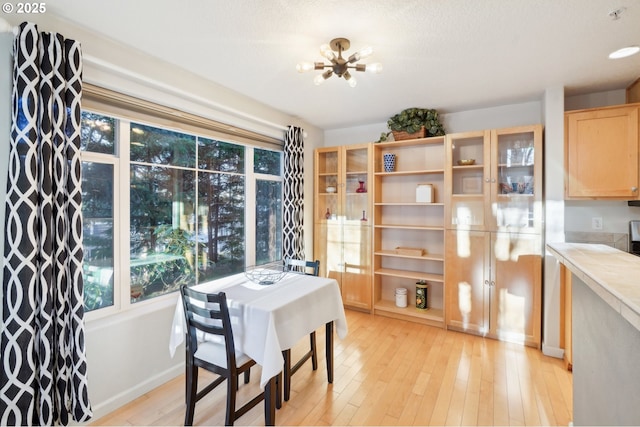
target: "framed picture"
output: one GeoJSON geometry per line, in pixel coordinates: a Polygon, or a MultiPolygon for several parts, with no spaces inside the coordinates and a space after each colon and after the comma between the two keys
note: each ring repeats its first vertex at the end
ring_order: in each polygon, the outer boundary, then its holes
{"type": "Polygon", "coordinates": [[[462,194],[482,194],[482,177],[462,177],[462,194]]]}

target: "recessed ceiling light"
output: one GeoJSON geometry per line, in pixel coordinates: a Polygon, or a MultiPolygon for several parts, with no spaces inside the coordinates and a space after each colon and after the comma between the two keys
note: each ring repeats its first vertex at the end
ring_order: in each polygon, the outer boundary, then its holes
{"type": "Polygon", "coordinates": [[[617,50],[608,55],[610,59],[617,59],[627,57],[635,54],[639,52],[640,52],[640,47],[638,46],[631,46],[629,47],[625,47],[617,50]]]}

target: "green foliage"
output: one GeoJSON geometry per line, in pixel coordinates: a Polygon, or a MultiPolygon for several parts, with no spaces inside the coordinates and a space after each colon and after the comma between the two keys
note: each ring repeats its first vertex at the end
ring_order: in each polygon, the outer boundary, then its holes
{"type": "Polygon", "coordinates": [[[444,128],[440,122],[437,111],[433,109],[415,108],[408,108],[393,116],[387,122],[389,128],[393,131],[404,131],[410,133],[414,133],[420,130],[423,125],[427,132],[427,136],[438,136],[446,134],[444,128]]]}
{"type": "Polygon", "coordinates": [[[392,133],[390,132],[382,132],[379,139],[376,141],[374,142],[384,142],[388,141],[388,136],[392,133]]]}
{"type": "Polygon", "coordinates": [[[196,154],[196,136],[141,124],[132,123],[130,135],[130,161],[137,162],[153,163],[159,165],[167,165],[187,167],[195,167],[196,154]]]}
{"type": "Polygon", "coordinates": [[[254,172],[279,176],[281,172],[281,153],[276,151],[272,151],[255,148],[254,151],[254,172]]]}
{"type": "Polygon", "coordinates": [[[80,135],[81,143],[81,151],[110,154],[114,154],[116,119],[91,112],[83,111],[82,113],[80,135]]]}
{"type": "MultiPolygon", "coordinates": [[[[112,281],[106,286],[95,281],[91,280],[87,280],[83,283],[84,297],[84,307],[86,311],[89,311],[112,305],[113,303],[113,283],[112,281]]],[[[88,273],[84,272],[84,276],[87,277],[88,273]]]]}
{"type": "Polygon", "coordinates": [[[187,253],[192,253],[194,249],[194,245],[192,242],[193,233],[189,233],[188,231],[178,228],[173,228],[173,226],[168,224],[163,224],[155,227],[154,232],[157,242],[161,242],[164,246],[163,253],[168,253],[185,256],[187,253]]]}

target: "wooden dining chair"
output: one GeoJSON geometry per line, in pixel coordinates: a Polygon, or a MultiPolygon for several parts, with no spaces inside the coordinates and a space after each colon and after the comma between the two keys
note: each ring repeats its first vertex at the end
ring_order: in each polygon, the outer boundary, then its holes
{"type": "MultiPolygon", "coordinates": [[[[291,354],[291,349],[283,350],[284,365],[283,372],[283,397],[286,402],[290,399],[291,378],[307,360],[311,359],[312,363],[312,369],[317,370],[318,363],[317,360],[316,337],[315,330],[309,334],[310,344],[310,348],[292,367],[291,354]]],[[[292,259],[285,259],[285,268],[290,271],[295,271],[309,275],[318,276],[319,274],[320,260],[311,261],[292,259]]]]}
{"type": "Polygon", "coordinates": [[[239,375],[244,373],[244,382],[248,383],[250,379],[250,368],[257,363],[245,354],[236,351],[231,326],[230,316],[225,293],[210,294],[194,291],[183,284],[181,292],[187,326],[186,349],[186,403],[185,426],[192,425],[194,415],[195,403],[223,382],[227,380],[227,391],[225,425],[233,425],[236,420],[263,400],[265,396],[262,392],[236,411],[236,395],[239,384],[239,375]],[[198,392],[198,368],[203,368],[220,376],[198,392]],[[198,342],[197,335],[198,331],[219,336],[221,341],[208,341],[198,342]]]}

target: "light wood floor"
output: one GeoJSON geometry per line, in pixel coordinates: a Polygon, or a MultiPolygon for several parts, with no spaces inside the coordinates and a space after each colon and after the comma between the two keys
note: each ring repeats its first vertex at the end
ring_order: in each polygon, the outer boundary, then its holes
{"type": "MultiPolygon", "coordinates": [[[[309,362],[293,377],[291,398],[276,414],[276,425],[567,425],[572,421],[572,375],[564,369],[562,360],[544,356],[539,350],[399,320],[385,318],[347,310],[349,333],[345,340],[335,339],[335,375],[333,384],[327,384],[324,357],[319,358],[319,369],[313,372],[309,362]]],[[[154,425],[175,426],[182,425],[184,417],[184,377],[180,376],[93,423],[93,425],[154,425]]],[[[196,405],[194,425],[220,425],[224,423],[224,403],[226,387],[220,386],[196,405]]],[[[258,366],[252,370],[251,384],[241,387],[238,398],[240,403],[257,393],[260,374],[258,366]]],[[[235,425],[264,425],[263,408],[262,403],[237,421],[235,425]]],[[[324,355],[324,327],[317,331],[320,355],[324,355]]],[[[294,356],[303,353],[305,341],[293,349],[294,356]]],[[[201,384],[208,375],[201,373],[201,384]]]]}

